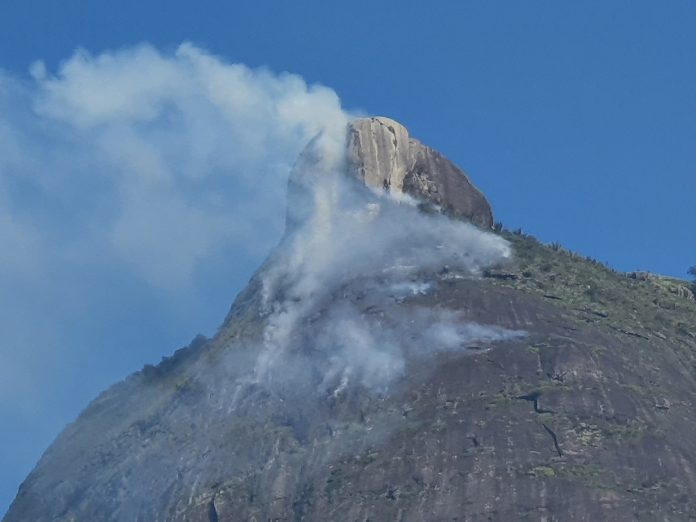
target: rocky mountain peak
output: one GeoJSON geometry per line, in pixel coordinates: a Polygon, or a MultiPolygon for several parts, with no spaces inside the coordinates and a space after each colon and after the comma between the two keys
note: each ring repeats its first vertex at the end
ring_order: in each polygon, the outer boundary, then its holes
{"type": "Polygon", "coordinates": [[[469,180],[462,170],[435,150],[410,137],[407,129],[397,121],[384,117],[355,118],[349,125],[348,148],[348,163],[349,171],[368,186],[377,190],[382,189],[388,191],[398,199],[404,194],[416,199],[425,207],[440,210],[449,215],[466,219],[483,228],[491,228],[493,224],[491,208],[485,197],[469,180]]]}
{"type": "Polygon", "coordinates": [[[385,117],[354,118],[348,125],[345,135],[320,134],[306,146],[300,155],[290,176],[288,187],[288,207],[287,222],[289,230],[293,230],[314,213],[317,187],[326,181],[326,174],[338,169],[350,178],[355,178],[378,195],[387,193],[392,200],[413,202],[422,210],[431,213],[441,213],[451,217],[466,220],[483,229],[490,229],[493,225],[492,209],[485,197],[469,180],[464,172],[437,151],[412,138],[405,127],[396,121],[385,117]]]}

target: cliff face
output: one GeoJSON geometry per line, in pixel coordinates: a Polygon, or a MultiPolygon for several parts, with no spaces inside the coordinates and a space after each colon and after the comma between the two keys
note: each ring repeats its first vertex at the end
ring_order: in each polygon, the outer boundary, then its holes
{"type": "Polygon", "coordinates": [[[351,173],[370,187],[389,191],[398,197],[405,193],[425,204],[439,209],[452,216],[466,219],[483,228],[491,229],[493,223],[492,212],[483,194],[474,187],[462,171],[436,151],[409,137],[408,131],[396,121],[381,116],[354,120],[350,125],[349,134],[348,161],[351,173]]]}
{"type": "MultiPolygon", "coordinates": [[[[543,246],[530,237],[503,232],[495,235],[435,213],[423,213],[382,188],[408,193],[414,157],[395,148],[390,162],[383,161],[388,143],[378,136],[355,153],[355,141],[349,141],[347,173],[377,190],[376,194],[342,178],[311,178],[317,192],[298,187],[300,206],[313,201],[316,209],[297,213],[298,222],[236,300],[219,332],[210,340],[199,338],[156,367],[147,367],[101,394],[52,444],[22,486],[4,521],[365,520],[689,520],[696,517],[696,439],[687,435],[696,432],[696,305],[682,281],[623,275],[571,253],[543,246]]],[[[303,168],[322,164],[318,154],[308,154],[303,168]]],[[[385,123],[354,123],[350,136],[357,130],[385,123]]],[[[406,134],[393,126],[398,145],[406,134]]]]}
{"type": "Polygon", "coordinates": [[[313,211],[313,196],[326,171],[337,168],[369,188],[375,194],[387,195],[395,201],[415,205],[428,212],[445,214],[456,219],[463,219],[485,230],[490,230],[494,224],[491,208],[485,197],[469,180],[463,171],[438,152],[410,137],[406,128],[394,120],[382,117],[357,118],[348,125],[345,147],[340,143],[340,152],[326,145],[327,137],[318,137],[303,151],[289,179],[288,194],[288,224],[291,229],[304,222],[313,211]]]}

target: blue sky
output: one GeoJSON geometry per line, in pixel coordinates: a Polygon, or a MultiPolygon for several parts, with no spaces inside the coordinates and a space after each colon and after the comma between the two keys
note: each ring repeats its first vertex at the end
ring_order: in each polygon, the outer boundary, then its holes
{"type": "Polygon", "coordinates": [[[623,270],[643,269],[682,277],[696,261],[694,186],[696,175],[696,4],[688,1],[540,2],[381,2],[358,0],[343,4],[315,1],[206,2],[205,7],[181,2],[25,1],[0,5],[0,67],[5,91],[0,100],[0,122],[22,139],[16,150],[33,159],[0,160],[0,215],[11,215],[13,226],[0,227],[0,245],[21,245],[16,256],[0,256],[13,270],[0,277],[0,325],[5,333],[0,353],[10,384],[0,388],[0,513],[9,505],[17,486],[53,438],[100,389],[185,344],[198,332],[212,334],[235,296],[279,233],[277,203],[282,194],[284,170],[306,136],[341,104],[344,109],[389,116],[403,122],[415,137],[443,152],[465,170],[491,201],[496,217],[510,228],[520,227],[547,242],[554,241],[623,270]],[[165,165],[174,165],[170,195],[153,211],[156,215],[187,216],[188,221],[166,220],[172,227],[150,230],[137,222],[157,223],[135,195],[146,193],[147,162],[131,163],[134,148],[111,148],[113,138],[132,137],[134,146],[162,147],[165,165]],[[235,123],[213,115],[211,96],[196,98],[196,89],[222,74],[228,82],[232,62],[251,67],[241,75],[265,96],[254,101],[260,109],[235,123]],[[110,77],[114,93],[131,92],[130,102],[172,103],[177,107],[167,124],[142,117],[152,108],[86,105],[84,92],[100,92],[100,86],[84,86],[82,73],[98,82],[110,77]],[[254,117],[271,106],[274,112],[288,91],[295,106],[307,103],[307,113],[272,122],[254,117]],[[181,87],[177,91],[151,78],[170,78],[181,87]],[[191,42],[188,55],[181,57],[181,42],[191,42]],[[257,148],[240,145],[253,135],[257,148]],[[265,147],[274,149],[270,158],[257,152],[265,147]],[[204,201],[216,211],[198,212],[204,201]],[[167,256],[177,239],[177,256],[167,256]],[[75,59],[78,47],[90,53],[75,59]],[[108,242],[99,233],[108,224],[108,242]]]}

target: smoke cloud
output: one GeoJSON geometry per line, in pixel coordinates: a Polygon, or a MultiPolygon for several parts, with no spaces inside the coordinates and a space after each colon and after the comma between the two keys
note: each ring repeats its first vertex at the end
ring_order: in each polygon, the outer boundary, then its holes
{"type": "Polygon", "coordinates": [[[0,509],[51,439],[99,391],[148,362],[154,362],[201,331],[211,333],[233,296],[283,233],[287,176],[303,147],[322,130],[343,129],[348,118],[334,90],[318,85],[308,85],[300,76],[228,62],[188,43],[169,54],[145,45],[94,55],[80,50],[53,71],[38,61],[24,77],[0,71],[0,304],[3,341],[0,346],[0,415],[6,428],[0,438],[0,459],[8,473],[16,474],[0,487],[0,509]]]}
{"type": "MultiPolygon", "coordinates": [[[[345,132],[336,136],[320,135],[304,151],[291,176],[286,236],[273,254],[263,276],[263,300],[267,315],[263,342],[255,369],[256,382],[275,381],[296,375],[288,367],[313,368],[319,391],[338,394],[354,383],[380,393],[386,391],[390,383],[404,373],[408,360],[421,359],[442,351],[479,349],[495,342],[521,337],[524,332],[506,330],[500,327],[468,323],[452,310],[408,306],[409,297],[431,293],[438,278],[434,274],[446,272],[452,277],[476,278],[484,268],[509,261],[511,253],[510,245],[501,238],[467,223],[450,219],[441,214],[426,214],[418,210],[415,202],[403,197],[394,199],[388,193],[369,189],[351,177],[345,162],[346,137],[345,132]]],[[[302,371],[303,378],[312,378],[302,371]]]]}
{"type": "Polygon", "coordinates": [[[63,64],[55,75],[48,74],[41,63],[32,66],[33,83],[0,76],[0,204],[0,224],[5,247],[0,262],[5,270],[26,271],[25,261],[50,255],[67,244],[80,255],[98,250],[123,261],[147,283],[166,288],[187,284],[210,253],[231,242],[251,250],[266,251],[282,229],[280,214],[284,201],[284,179],[302,147],[322,129],[344,127],[346,118],[336,94],[328,88],[307,85],[299,76],[229,64],[187,43],[170,56],[146,46],[93,56],[81,50],[63,64]],[[256,231],[260,228],[273,232],[259,236],[256,231]]]}
{"type": "MultiPolygon", "coordinates": [[[[158,352],[141,353],[143,346],[125,347],[117,332],[126,332],[129,340],[148,330],[148,320],[137,316],[167,301],[180,319],[166,321],[188,327],[179,343],[201,329],[189,317],[219,317],[232,295],[223,295],[223,303],[213,306],[196,295],[236,275],[240,285],[282,234],[287,176],[303,147],[322,130],[328,134],[344,128],[348,118],[336,94],[327,87],[306,84],[300,76],[228,63],[190,44],[183,44],[172,54],[164,54],[147,45],[95,55],[80,50],[52,73],[39,61],[31,67],[31,78],[19,78],[0,71],[0,306],[7,321],[0,320],[7,339],[0,348],[6,378],[0,380],[0,397],[29,396],[52,380],[52,375],[38,377],[37,361],[64,360],[61,364],[79,369],[88,351],[109,361],[108,352],[118,352],[120,371],[132,371],[158,352]],[[125,309],[133,309],[132,327],[122,323],[125,309]],[[117,299],[119,309],[109,311],[110,301],[117,299]],[[40,322],[44,334],[39,339],[35,323],[40,322]]],[[[116,374],[94,387],[99,389],[123,374],[116,374]]],[[[217,319],[204,322],[208,329],[217,319]]]]}

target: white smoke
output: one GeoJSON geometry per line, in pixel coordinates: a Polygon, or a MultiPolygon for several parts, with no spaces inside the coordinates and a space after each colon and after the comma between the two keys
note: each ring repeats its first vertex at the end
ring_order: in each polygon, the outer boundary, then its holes
{"type": "Polygon", "coordinates": [[[51,75],[40,62],[32,66],[33,82],[0,75],[0,229],[4,243],[0,260],[2,269],[27,271],[25,261],[53,257],[56,250],[72,249],[64,255],[86,256],[88,252],[104,252],[108,257],[122,260],[147,282],[166,289],[188,284],[210,255],[231,242],[253,252],[266,252],[281,233],[285,178],[300,150],[318,131],[344,128],[347,118],[334,91],[321,86],[308,86],[300,77],[229,63],[186,43],[169,56],[147,45],[93,56],[80,50],[51,75]]]}
{"type": "Polygon", "coordinates": [[[498,327],[468,323],[452,311],[444,309],[431,310],[398,306],[410,297],[428,294],[433,288],[434,282],[418,280],[419,275],[430,275],[444,270],[462,277],[477,277],[484,268],[507,261],[511,255],[510,245],[498,236],[481,230],[470,224],[440,215],[424,214],[406,200],[398,202],[386,193],[375,193],[351,178],[345,163],[346,138],[344,132],[340,138],[322,135],[311,143],[298,162],[291,178],[287,234],[263,275],[263,299],[267,315],[263,344],[255,369],[256,381],[281,378],[293,364],[292,357],[300,357],[304,364],[315,365],[322,377],[318,389],[339,393],[353,382],[380,392],[405,371],[407,360],[443,351],[466,350],[474,343],[485,345],[518,337],[524,333],[498,327]],[[356,286],[365,285],[364,294],[369,295],[380,315],[375,319],[357,308],[365,302],[357,303],[345,294],[356,286]],[[308,328],[314,333],[310,340],[301,333],[308,328]]]}
{"type": "Polygon", "coordinates": [[[283,234],[287,176],[301,150],[319,131],[345,127],[347,117],[334,90],[318,85],[308,85],[300,76],[233,64],[187,43],[168,54],[145,45],[93,55],[81,50],[54,69],[37,62],[25,77],[0,71],[0,327],[3,332],[0,355],[0,418],[6,421],[0,443],[0,460],[19,482],[50,440],[96,393],[148,362],[153,362],[201,331],[211,333],[230,299],[283,234]]]}

